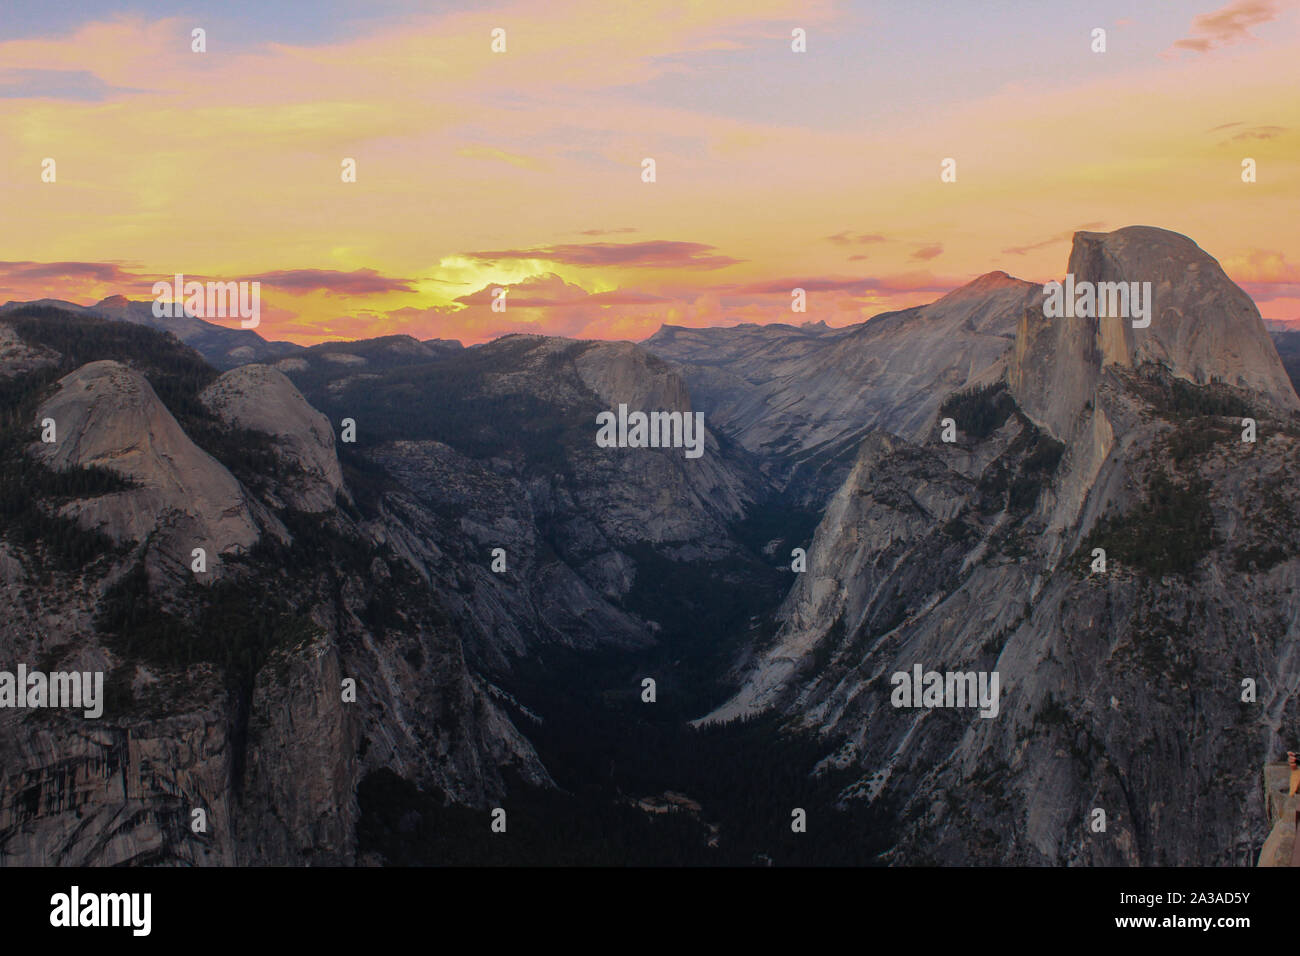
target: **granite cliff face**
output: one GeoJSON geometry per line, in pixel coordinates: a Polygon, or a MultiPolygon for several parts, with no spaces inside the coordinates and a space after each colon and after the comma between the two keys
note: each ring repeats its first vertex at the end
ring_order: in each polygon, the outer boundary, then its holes
{"type": "MultiPolygon", "coordinates": [[[[662,330],[643,345],[513,335],[473,348],[400,336],[290,350],[220,351],[221,374],[174,338],[142,326],[139,303],[7,305],[0,313],[4,534],[0,544],[0,665],[104,671],[108,698],[100,721],[61,711],[0,709],[0,863],[381,863],[448,807],[479,811],[538,792],[579,804],[600,832],[653,770],[675,794],[697,748],[758,738],[740,772],[786,780],[785,745],[797,740],[814,773],[792,785],[829,794],[822,812],[867,822],[886,863],[1225,864],[1252,860],[1264,836],[1254,774],[1299,727],[1300,402],[1252,303],[1190,239],[1137,226],[1110,234],[1078,233],[1067,269],[1076,282],[1151,282],[1152,324],[1142,329],[1120,316],[1046,318],[1040,288],[993,272],[933,303],[839,330],[820,325],[662,330]],[[619,408],[706,413],[705,455],[689,459],[682,448],[600,448],[595,416],[619,408]],[[892,676],[915,668],[999,675],[997,710],[894,706],[892,676]],[[655,738],[637,695],[644,674],[658,675],[667,712],[700,718],[696,735],[676,724],[655,738]],[[388,843],[363,826],[362,793],[393,795],[388,843]],[[608,736],[607,716],[636,737],[635,747],[608,736]],[[807,548],[807,571],[791,573],[793,547],[807,548]],[[56,420],[57,441],[39,442],[41,419],[56,420]],[[207,549],[208,571],[191,571],[192,548],[207,549]],[[193,809],[207,812],[207,832],[191,830],[193,809]],[[721,738],[736,718],[764,718],[721,738]]],[[[724,849],[747,825],[734,819],[720,830],[724,849]]],[[[789,812],[784,791],[770,795],[778,821],[789,812]]]]}
{"type": "Polygon", "coordinates": [[[619,405],[690,412],[690,395],[669,366],[633,345],[515,338],[465,356],[449,346],[394,342],[309,353],[298,373],[336,418],[317,412],[282,370],[251,364],[217,375],[160,337],[48,306],[6,313],[7,364],[21,407],[16,435],[48,416],[58,423],[55,443],[19,442],[30,465],[66,476],[86,472],[93,493],[42,497],[31,508],[72,521],[93,556],[62,567],[40,545],[4,547],[6,661],[104,671],[111,699],[98,723],[56,712],[5,711],[0,841],[5,864],[356,862],[359,789],[379,769],[460,804],[483,808],[502,799],[507,785],[554,786],[516,721],[530,727],[539,717],[494,682],[523,656],[545,648],[641,647],[657,641],[663,627],[636,596],[644,562],[745,578],[746,549],[728,531],[765,487],[747,458],[706,436],[705,459],[691,462],[680,448],[647,449],[638,461],[595,444],[595,412],[619,405]],[[351,414],[364,441],[335,446],[335,425],[351,414]],[[440,442],[414,418],[452,419],[440,442]],[[190,550],[207,549],[208,571],[190,573],[190,550]],[[455,394],[412,393],[450,377],[455,394]],[[195,808],[208,817],[205,834],[190,830],[195,808]],[[344,700],[344,679],[356,681],[355,702],[344,700]],[[64,338],[80,343],[71,355],[55,351],[64,338]],[[491,570],[496,547],[504,550],[505,570],[491,570]],[[409,366],[442,360],[436,375],[409,366]]]}
{"type": "Polygon", "coordinates": [[[198,352],[215,368],[226,369],[252,362],[264,362],[303,351],[303,347],[289,342],[266,340],[255,331],[211,322],[188,313],[178,317],[160,317],[153,315],[153,301],[133,301],[121,295],[114,295],[88,307],[56,299],[47,299],[34,302],[8,302],[0,307],[0,314],[29,308],[33,306],[53,308],[62,312],[135,324],[174,336],[198,352]]]}
{"type": "Polygon", "coordinates": [[[1252,770],[1295,730],[1300,673],[1294,653],[1300,625],[1292,595],[1300,570],[1300,506],[1293,477],[1300,459],[1296,398],[1253,308],[1219,311],[1198,304],[1237,303],[1240,296],[1189,241],[1157,230],[1078,235],[1071,263],[1077,278],[1153,281],[1156,317],[1144,336],[1077,319],[1043,320],[1041,305],[1026,307],[1004,383],[950,397],[939,412],[958,421],[958,441],[943,443],[937,429],[912,441],[877,433],[864,442],[850,476],[828,506],[809,553],[809,562],[778,614],[779,633],[744,665],[740,692],[706,719],[718,722],[771,710],[827,739],[825,768],[857,769],[859,778],[842,792],[843,801],[891,801],[898,825],[893,861],[1145,864],[1241,862],[1262,837],[1252,770]],[[920,664],[925,670],[999,673],[1001,712],[988,720],[968,710],[895,707],[890,677],[920,664]],[[1172,293],[1190,272],[1202,300],[1172,293]],[[1243,442],[1243,417],[1257,420],[1258,441],[1243,442]],[[1105,834],[1089,829],[1096,808],[1109,817],[1105,834]],[[1259,687],[1258,703],[1241,701],[1246,678],[1259,687]],[[1093,569],[1097,547],[1106,551],[1106,570],[1093,569]],[[1221,353],[1204,343],[1232,341],[1221,353]]]}
{"type": "Polygon", "coordinates": [[[6,367],[16,414],[6,421],[6,479],[33,490],[30,500],[11,501],[0,565],[4,578],[1,636],[4,666],[103,672],[106,698],[100,720],[61,710],[0,710],[0,862],[10,865],[355,863],[358,787],[367,774],[383,768],[461,803],[481,806],[503,793],[505,776],[546,787],[550,778],[489,687],[467,662],[456,627],[409,563],[382,543],[387,529],[355,520],[328,423],[281,373],[255,365],[219,377],[173,340],[82,315],[44,308],[6,313],[6,367]],[[198,545],[208,550],[208,571],[193,574],[189,550],[198,545]],[[31,441],[45,417],[56,421],[56,441],[31,441]],[[206,814],[206,831],[192,829],[194,809],[206,814]]]}
{"type": "MultiPolygon", "coordinates": [[[[631,343],[594,343],[536,336],[508,336],[488,345],[372,374],[341,368],[290,372],[335,421],[350,416],[360,423],[356,454],[365,467],[380,469],[394,484],[374,503],[387,540],[440,586],[467,621],[465,639],[472,654],[494,669],[511,669],[513,660],[546,647],[647,646],[664,627],[642,596],[651,578],[644,565],[743,579],[755,561],[730,527],[769,490],[749,455],[723,445],[706,429],[703,457],[688,460],[684,448],[598,448],[596,415],[625,405],[634,410],[692,412],[690,392],[672,367],[631,343]],[[504,571],[492,570],[496,548],[503,552],[504,571]]],[[[766,564],[757,571],[767,580],[775,576],[766,564]]]]}
{"type": "Polygon", "coordinates": [[[1079,283],[1151,283],[1150,326],[1140,329],[1128,315],[1044,318],[1042,294],[1024,309],[1007,378],[1021,406],[1060,437],[1075,429],[1101,373],[1106,367],[1137,368],[1148,362],[1162,366],[1175,376],[1203,386],[1215,381],[1249,391],[1289,412],[1298,409],[1296,394],[1252,300],[1226,277],[1217,262],[1184,236],[1151,227],[1130,227],[1106,234],[1078,232],[1066,271],[1079,283]]]}
{"type": "Polygon", "coordinates": [[[192,548],[203,547],[213,556],[214,571],[222,556],[248,550],[261,535],[249,501],[239,483],[220,463],[196,446],[157,397],[145,376],[119,362],[103,361],[88,363],[59,380],[58,389],[37,408],[37,420],[54,422],[56,441],[31,444],[29,452],[54,471],[99,466],[128,478],[134,487],[126,491],[68,503],[59,512],[89,529],[102,531],[115,541],[141,544],[149,540],[165,560],[188,567],[192,548]]]}
{"type": "Polygon", "coordinates": [[[775,325],[696,330],[665,327],[644,343],[647,349],[680,365],[686,380],[713,426],[759,457],[777,485],[802,502],[820,507],[847,475],[857,446],[868,433],[879,428],[909,438],[927,431],[939,402],[953,390],[1000,375],[1020,317],[1035,292],[1033,285],[994,271],[926,306],[878,316],[863,324],[842,329],[775,325]]]}
{"type": "Polygon", "coordinates": [[[327,418],[310,406],[285,375],[276,369],[260,365],[245,365],[223,374],[202,392],[199,399],[226,424],[270,436],[282,467],[275,472],[284,487],[283,499],[286,504],[304,512],[318,513],[334,509],[338,496],[344,492],[342,472],[335,450],[333,430],[327,418]]]}

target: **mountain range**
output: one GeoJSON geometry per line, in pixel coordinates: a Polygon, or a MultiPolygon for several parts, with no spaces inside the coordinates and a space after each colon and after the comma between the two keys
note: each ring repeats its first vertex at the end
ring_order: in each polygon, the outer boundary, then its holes
{"type": "Polygon", "coordinates": [[[156,319],[149,304],[115,297],[86,308],[52,299],[1,306],[3,663],[105,673],[105,716],[0,708],[0,864],[742,863],[1227,865],[1251,860],[1264,838],[1257,767],[1295,741],[1300,680],[1294,591],[1300,571],[1298,333],[1268,331],[1252,301],[1192,239],[1150,226],[1075,235],[1067,270],[1079,282],[1151,282],[1155,303],[1148,329],[1120,317],[1045,318],[1043,288],[993,271],[934,302],[837,329],[818,323],[662,329],[641,344],[513,334],[476,347],[400,335],[304,348],[193,318],[156,319]],[[617,407],[705,414],[705,455],[691,460],[672,448],[598,448],[595,416],[617,407]],[[999,675],[999,712],[896,705],[892,678],[915,670],[999,675]],[[509,840],[490,831],[489,811],[507,810],[509,840]],[[808,832],[791,832],[792,808],[808,811],[808,832]]]}

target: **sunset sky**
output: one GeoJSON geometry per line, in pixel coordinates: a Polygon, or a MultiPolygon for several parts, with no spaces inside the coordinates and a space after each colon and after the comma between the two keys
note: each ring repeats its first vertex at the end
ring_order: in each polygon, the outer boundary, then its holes
{"type": "Polygon", "coordinates": [[[929,300],[991,269],[1040,282],[1063,274],[1073,231],[1150,224],[1187,234],[1218,260],[1270,318],[1300,320],[1300,8],[1282,0],[1209,0],[844,3],[816,0],[498,2],[180,2],[5,0],[0,5],[0,301],[54,297],[89,304],[116,293],[147,301],[159,276],[262,282],[262,336],[305,343],[395,333],[479,342],[513,331],[641,340],[664,323],[694,326],[821,319],[838,326],[929,300]],[[790,289],[808,290],[807,314],[791,314],[790,289]],[[490,311],[491,288],[509,287],[505,314],[490,311]],[[1258,161],[1258,183],[1241,182],[1242,158],[1258,161]],[[957,160],[957,182],[940,182],[940,161],[957,160]],[[807,53],[791,52],[792,29],[807,31],[807,53]],[[341,182],[341,161],[356,159],[357,183],[341,182]],[[491,52],[491,30],[506,29],[506,53],[491,52]],[[1093,53],[1091,31],[1107,30],[1107,52],[1093,53]],[[206,53],[191,52],[193,28],[206,30],[206,53]],[[57,161],[57,182],[40,180],[45,157],[57,161]],[[657,182],[642,183],[643,158],[655,159],[657,182]]]}

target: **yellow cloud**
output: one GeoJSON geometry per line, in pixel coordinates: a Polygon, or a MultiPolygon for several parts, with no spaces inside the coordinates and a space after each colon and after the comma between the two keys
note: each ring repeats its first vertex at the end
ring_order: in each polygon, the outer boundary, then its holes
{"type": "Polygon", "coordinates": [[[456,154],[465,158],[490,160],[504,162],[519,168],[538,170],[546,168],[545,164],[533,158],[512,153],[489,146],[468,146],[457,149],[456,154]]]}

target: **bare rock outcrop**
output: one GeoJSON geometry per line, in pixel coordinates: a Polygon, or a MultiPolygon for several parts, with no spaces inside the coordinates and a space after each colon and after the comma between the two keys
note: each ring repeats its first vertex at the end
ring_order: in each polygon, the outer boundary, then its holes
{"type": "Polygon", "coordinates": [[[136,485],[132,489],[68,503],[62,513],[76,518],[83,527],[99,529],[116,541],[143,543],[157,532],[156,549],[171,560],[188,567],[192,548],[201,547],[207,551],[210,570],[215,570],[215,556],[247,550],[259,539],[259,528],[241,485],[226,468],[190,440],[143,375],[119,362],[108,360],[88,363],[60,380],[58,391],[39,406],[38,419],[55,421],[57,441],[34,443],[28,450],[51,468],[98,466],[114,471],[136,485]]]}
{"type": "Polygon", "coordinates": [[[1002,376],[1018,320],[1036,291],[1033,284],[993,271],[928,305],[880,315],[862,324],[832,330],[823,324],[747,326],[732,328],[686,329],[665,326],[642,345],[678,366],[711,426],[765,459],[764,467],[776,482],[812,505],[821,506],[846,477],[860,441],[875,428],[915,441],[933,426],[939,403],[952,391],[1002,376]]]}
{"type": "Polygon", "coordinates": [[[720,722],[771,710],[827,742],[823,769],[860,771],[841,799],[894,806],[898,841],[885,859],[906,862],[1069,864],[1228,864],[1249,859],[1264,837],[1253,769],[1294,733],[1299,678],[1294,651],[1299,626],[1293,594],[1300,568],[1300,502],[1291,479],[1300,445],[1295,394],[1249,301],[1189,239],[1142,228],[1078,236],[1070,267],[1077,281],[1152,281],[1156,301],[1151,328],[1132,330],[1129,320],[1044,319],[1040,300],[1026,306],[1006,375],[1011,390],[954,397],[998,427],[948,443],[924,436],[915,444],[872,434],[817,530],[807,564],[778,615],[778,634],[744,661],[737,695],[703,719],[720,722]],[[916,667],[999,675],[1001,696],[996,715],[896,703],[891,679],[916,667]],[[1099,807],[1108,815],[1105,840],[1089,831],[1086,820],[1099,807]],[[1243,442],[1241,418],[1258,418],[1259,440],[1243,442]],[[1262,688],[1257,705],[1240,694],[1243,675],[1262,688]]]}
{"type": "Polygon", "coordinates": [[[1105,366],[1136,368],[1147,362],[1163,365],[1174,375],[1199,385],[1219,382],[1250,391],[1288,412],[1300,409],[1298,398],[1252,299],[1226,276],[1218,263],[1186,236],[1153,227],[1132,226],[1109,233],[1076,232],[1067,270],[1077,288],[1082,283],[1151,283],[1150,326],[1135,329],[1132,316],[1119,315],[1045,317],[1041,291],[1023,313],[1017,333],[1015,352],[1007,377],[1017,401],[1028,414],[1063,439],[1076,429],[1105,366]]]}
{"type": "Polygon", "coordinates": [[[228,424],[258,432],[273,437],[275,453],[286,468],[276,476],[278,491],[288,505],[311,514],[335,508],[337,496],[344,491],[343,475],[335,450],[333,430],[328,419],[309,404],[289,379],[279,369],[252,363],[226,372],[204,390],[200,397],[204,404],[228,424]]]}
{"type": "Polygon", "coordinates": [[[14,329],[8,324],[0,323],[0,377],[11,377],[27,374],[39,368],[55,365],[58,360],[58,355],[50,349],[25,343],[14,329]]]}

